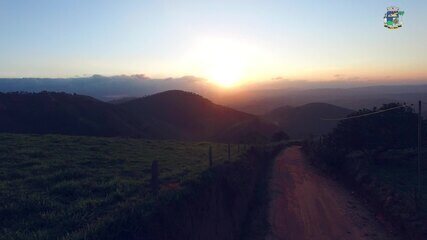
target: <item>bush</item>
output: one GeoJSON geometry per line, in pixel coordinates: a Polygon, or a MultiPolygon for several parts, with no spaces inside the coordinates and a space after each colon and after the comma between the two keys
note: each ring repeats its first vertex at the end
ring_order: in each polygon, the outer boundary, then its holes
{"type": "Polygon", "coordinates": [[[276,142],[285,141],[289,140],[290,138],[285,132],[281,131],[274,133],[271,139],[272,142],[276,142]]]}

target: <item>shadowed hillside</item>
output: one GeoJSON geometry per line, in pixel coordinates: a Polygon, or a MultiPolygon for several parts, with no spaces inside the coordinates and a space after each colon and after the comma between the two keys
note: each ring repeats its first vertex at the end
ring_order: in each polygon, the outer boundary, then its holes
{"type": "Polygon", "coordinates": [[[155,124],[160,125],[158,135],[161,136],[167,135],[181,139],[210,139],[215,140],[238,141],[242,140],[242,134],[256,134],[268,137],[279,129],[272,124],[265,121],[261,121],[258,117],[229,108],[212,103],[211,101],[196,94],[176,90],[172,90],[120,104],[126,110],[137,116],[138,120],[149,125],[155,124]]]}
{"type": "Polygon", "coordinates": [[[284,106],[276,109],[266,114],[264,117],[269,120],[277,124],[293,138],[300,138],[307,137],[311,135],[317,136],[329,132],[336,126],[337,122],[335,121],[326,121],[325,118],[338,118],[346,116],[352,112],[351,110],[324,103],[312,103],[297,107],[284,106]]]}
{"type": "Polygon", "coordinates": [[[36,133],[40,134],[53,133],[58,133],[72,135],[116,136],[136,136],[142,133],[140,126],[134,120],[130,115],[123,110],[110,104],[95,99],[91,97],[76,94],[72,95],[64,93],[43,92],[39,93],[8,93],[4,94],[0,93],[0,132],[23,133],[36,133]]]}
{"type": "Polygon", "coordinates": [[[275,132],[279,130],[276,126],[265,121],[261,121],[258,117],[215,104],[200,96],[192,93],[175,90],[161,93],[117,104],[106,103],[87,96],[72,94],[47,92],[35,93],[12,93],[0,94],[0,132],[21,133],[31,133],[44,134],[49,133],[73,135],[112,136],[138,137],[164,139],[203,140],[217,140],[237,142],[242,140],[242,135],[252,134],[267,139],[275,132]]]}

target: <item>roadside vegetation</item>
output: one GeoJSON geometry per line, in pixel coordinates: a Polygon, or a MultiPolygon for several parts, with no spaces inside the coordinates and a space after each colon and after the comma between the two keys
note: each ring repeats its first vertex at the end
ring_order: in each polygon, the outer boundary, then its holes
{"type": "Polygon", "coordinates": [[[410,239],[425,239],[427,235],[427,151],[425,151],[427,136],[425,129],[427,125],[423,123],[424,129],[422,136],[424,149],[421,164],[421,184],[418,181],[417,142],[417,116],[411,107],[398,104],[387,104],[378,109],[363,109],[350,116],[365,115],[392,108],[397,109],[363,117],[341,120],[331,134],[305,142],[304,150],[315,165],[343,180],[370,202],[378,212],[380,218],[385,218],[397,228],[403,230],[410,239]]]}

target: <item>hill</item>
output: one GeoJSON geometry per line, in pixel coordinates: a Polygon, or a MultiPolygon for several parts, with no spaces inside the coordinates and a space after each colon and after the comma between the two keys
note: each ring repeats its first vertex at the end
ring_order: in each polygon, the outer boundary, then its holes
{"type": "Polygon", "coordinates": [[[272,124],[261,120],[256,116],[218,105],[196,94],[175,90],[160,93],[145,97],[114,104],[100,101],[91,97],[81,95],[51,92],[31,93],[10,93],[0,94],[0,132],[19,133],[55,134],[78,135],[139,137],[159,139],[200,140],[212,140],[237,142],[241,140],[243,134],[261,135],[266,138],[279,129],[272,124]],[[234,129],[237,134],[230,134],[229,129],[234,129]]]}
{"type": "Polygon", "coordinates": [[[279,126],[293,138],[303,138],[312,135],[317,136],[329,132],[336,126],[337,122],[335,121],[331,121],[321,120],[324,118],[337,118],[346,116],[354,111],[325,103],[312,103],[296,107],[286,106],[275,109],[264,115],[264,118],[275,123],[279,126]]]}
{"type": "Polygon", "coordinates": [[[58,133],[70,135],[114,136],[136,136],[142,132],[140,127],[129,114],[122,109],[87,96],[72,94],[49,92],[42,92],[40,93],[0,93],[0,132],[21,133],[35,133],[39,134],[58,133]]]}
{"type": "Polygon", "coordinates": [[[191,140],[200,140],[204,139],[234,141],[242,139],[242,132],[248,134],[257,134],[268,137],[278,130],[276,126],[270,123],[261,120],[256,116],[235,110],[230,108],[215,104],[205,98],[193,93],[185,92],[176,90],[172,90],[126,102],[119,105],[124,109],[137,117],[139,121],[149,125],[155,125],[157,130],[156,135],[163,137],[169,136],[173,138],[191,140]],[[230,130],[234,130],[235,134],[232,134],[230,130]]]}

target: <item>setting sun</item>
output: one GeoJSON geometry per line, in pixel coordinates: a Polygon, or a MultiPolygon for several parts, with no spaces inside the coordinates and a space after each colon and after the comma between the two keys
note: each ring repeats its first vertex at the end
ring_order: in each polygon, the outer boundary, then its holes
{"type": "Polygon", "coordinates": [[[248,73],[249,67],[249,60],[255,58],[251,55],[253,52],[253,47],[246,45],[239,41],[220,38],[200,38],[193,50],[193,57],[198,62],[200,70],[204,76],[211,82],[222,87],[229,88],[240,84],[248,73]]]}
{"type": "Polygon", "coordinates": [[[228,56],[227,57],[225,53],[223,56],[219,57],[214,56],[212,60],[212,64],[208,64],[206,71],[207,78],[212,82],[223,87],[228,87],[226,88],[232,87],[238,84],[242,80],[245,69],[245,67],[242,63],[242,60],[238,59],[238,57],[234,56],[228,56]]]}
{"type": "Polygon", "coordinates": [[[221,86],[226,87],[232,87],[236,85],[240,80],[241,78],[241,74],[239,70],[229,66],[224,66],[220,67],[216,68],[218,69],[213,69],[212,73],[208,76],[209,80],[221,86]]]}

